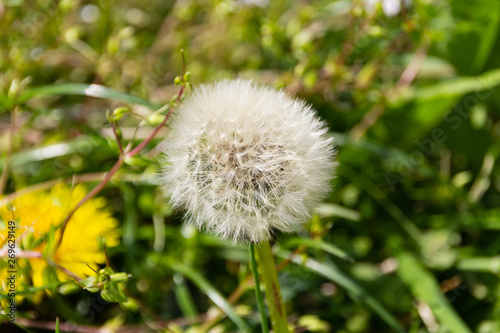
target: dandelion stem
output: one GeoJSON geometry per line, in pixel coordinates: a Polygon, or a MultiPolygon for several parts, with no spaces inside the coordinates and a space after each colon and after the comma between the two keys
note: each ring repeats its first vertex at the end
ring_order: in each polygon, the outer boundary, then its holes
{"type": "Polygon", "coordinates": [[[255,255],[254,243],[250,242],[249,252],[250,254],[250,262],[255,284],[255,289],[257,304],[261,319],[262,329],[262,333],[267,333],[269,332],[267,316],[265,310],[264,302],[260,288],[259,275],[258,276],[257,265],[255,255]]]}
{"type": "Polygon", "coordinates": [[[275,333],[289,333],[286,313],[284,304],[282,299],[281,292],[271,247],[268,241],[264,241],[259,243],[256,247],[259,260],[259,264],[263,283],[264,283],[266,296],[270,315],[272,328],[275,333]]]}
{"type": "MultiPolygon", "coordinates": [[[[234,304],[244,293],[247,289],[253,286],[254,281],[251,275],[248,275],[238,286],[231,294],[228,298],[229,304],[234,304]]],[[[205,321],[200,327],[199,332],[203,332],[207,331],[217,323],[223,317],[224,313],[222,310],[218,309],[215,315],[211,316],[210,320],[205,321]]],[[[280,262],[280,264],[276,266],[276,270],[279,272],[292,262],[293,258],[297,255],[304,251],[307,248],[304,246],[299,246],[284,260],[280,262]]]]}

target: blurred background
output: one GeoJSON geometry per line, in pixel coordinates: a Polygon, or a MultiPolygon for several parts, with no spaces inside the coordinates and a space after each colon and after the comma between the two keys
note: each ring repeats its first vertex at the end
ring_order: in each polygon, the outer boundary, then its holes
{"type": "MultiPolygon", "coordinates": [[[[89,191],[119,158],[105,110],[126,106],[134,113],[119,121],[124,139],[138,142],[152,132],[152,113],[179,92],[173,79],[182,73],[181,48],[194,90],[199,83],[239,76],[275,86],[310,103],[330,127],[338,149],[339,168],[332,193],[298,235],[278,234],[275,249],[283,295],[291,321],[298,332],[500,332],[500,176],[498,163],[500,152],[500,3],[496,0],[459,1],[446,0],[273,1],[269,0],[169,1],[34,1],[14,0],[0,2],[0,169],[10,166],[0,183],[5,195],[36,185],[47,190],[59,179],[70,184],[76,174],[89,191]],[[91,92],[92,83],[111,89],[91,92]],[[11,131],[15,111],[15,132],[11,131]]],[[[95,307],[97,294],[79,289],[70,293],[51,286],[50,296],[18,303],[17,320],[33,333],[60,319],[63,325],[78,324],[89,333],[103,325],[121,331],[160,330],[171,332],[235,332],[243,329],[234,316],[241,318],[255,332],[260,331],[254,293],[249,287],[248,249],[244,246],[231,247],[182,223],[182,214],[172,211],[155,183],[157,146],[168,130],[168,126],[143,150],[142,162],[124,166],[101,194],[120,227],[120,243],[107,250],[114,270],[133,275],[125,285],[127,300],[95,307]],[[230,318],[216,308],[211,297],[213,289],[228,299],[230,318]]],[[[2,332],[17,329],[3,315],[2,332]]]]}

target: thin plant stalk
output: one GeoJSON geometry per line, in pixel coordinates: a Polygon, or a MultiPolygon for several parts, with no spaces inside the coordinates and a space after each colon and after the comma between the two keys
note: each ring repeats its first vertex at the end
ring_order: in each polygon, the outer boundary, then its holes
{"type": "Polygon", "coordinates": [[[2,196],[6,186],[9,172],[9,164],[12,153],[14,142],[14,136],[16,128],[16,116],[17,108],[13,108],[15,109],[11,111],[11,126],[9,134],[9,139],[8,143],[6,156],[4,162],[3,169],[0,176],[0,196],[2,196]]]}
{"type": "MultiPolygon", "coordinates": [[[[139,153],[156,135],[165,124],[175,110],[175,106],[171,106],[169,111],[162,121],[149,136],[138,145],[134,149],[130,150],[131,146],[130,144],[123,152],[110,171],[105,176],[100,183],[89,192],[67,215],[62,224],[61,231],[61,235],[58,242],[61,242],[68,223],[73,215],[83,204],[101,191],[109,182],[113,176],[120,168],[123,164],[126,157],[132,157],[139,153]]],[[[176,102],[179,102],[186,86],[182,85],[176,98],[176,102]]],[[[116,134],[116,128],[112,126],[112,127],[116,134]]],[[[117,139],[119,141],[118,136],[117,139]]]]}
{"type": "Polygon", "coordinates": [[[253,242],[250,242],[249,252],[250,256],[250,262],[255,284],[255,289],[257,304],[261,319],[261,323],[262,333],[269,333],[268,321],[265,310],[264,302],[260,288],[259,275],[258,276],[257,264],[255,256],[255,247],[253,242]]]}
{"type": "Polygon", "coordinates": [[[272,328],[275,333],[289,333],[287,318],[284,304],[282,299],[281,292],[276,269],[271,248],[269,241],[257,243],[256,249],[258,256],[261,275],[265,290],[270,316],[272,328]]]}

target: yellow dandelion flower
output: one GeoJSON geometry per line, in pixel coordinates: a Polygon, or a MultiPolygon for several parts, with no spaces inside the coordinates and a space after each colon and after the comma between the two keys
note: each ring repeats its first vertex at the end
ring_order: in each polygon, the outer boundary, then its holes
{"type": "MultiPolygon", "coordinates": [[[[47,260],[41,256],[36,258],[37,253],[43,254],[47,249],[49,232],[55,229],[55,240],[59,240],[61,235],[60,227],[66,215],[87,193],[84,185],[77,185],[72,189],[65,185],[61,184],[53,187],[50,191],[36,192],[19,197],[12,202],[14,209],[10,210],[6,207],[0,207],[0,233],[0,251],[5,252],[7,246],[8,230],[7,225],[9,221],[14,219],[18,222],[16,228],[16,249],[18,256],[16,263],[19,274],[17,292],[21,291],[29,286],[44,287],[50,279],[47,260]],[[19,256],[20,252],[35,254],[31,255],[19,256]]],[[[117,226],[118,222],[105,208],[107,201],[103,198],[95,198],[89,200],[76,211],[69,222],[59,245],[50,258],[54,263],[83,278],[93,274],[86,264],[96,269],[98,265],[105,262],[105,256],[102,245],[102,239],[105,239],[107,247],[118,245],[119,237],[117,226]]],[[[2,256],[0,263],[0,276],[7,274],[6,262],[8,258],[2,256]]],[[[71,278],[60,269],[55,269],[58,281],[65,281],[71,278]]],[[[0,287],[6,292],[8,287],[4,284],[0,287]]]]}

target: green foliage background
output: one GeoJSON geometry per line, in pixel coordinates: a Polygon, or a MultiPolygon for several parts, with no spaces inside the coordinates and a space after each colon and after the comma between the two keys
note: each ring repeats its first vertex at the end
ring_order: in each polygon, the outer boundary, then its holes
{"type": "MultiPolygon", "coordinates": [[[[126,105],[146,119],[156,107],[168,103],[178,88],[173,85],[174,77],[182,73],[180,49],[184,49],[193,87],[199,83],[240,76],[280,87],[312,104],[329,124],[336,141],[340,165],[331,196],[299,235],[277,235],[277,261],[283,263],[293,250],[299,253],[279,274],[290,321],[301,330],[324,332],[500,332],[500,175],[499,170],[500,138],[500,2],[493,0],[468,2],[456,0],[414,1],[389,18],[379,3],[370,9],[365,1],[127,1],[34,1],[12,0],[0,2],[0,167],[4,167],[12,109],[18,108],[18,121],[6,193],[50,180],[110,170],[117,158],[116,145],[102,129],[109,129],[104,111],[126,105]],[[88,92],[88,84],[97,84],[113,89],[88,92]],[[52,156],[40,155],[41,147],[54,147],[52,156]]],[[[257,333],[259,324],[253,291],[247,290],[233,305],[215,302],[228,313],[213,320],[204,315],[214,307],[214,292],[226,297],[242,286],[249,272],[247,248],[230,246],[182,224],[181,216],[169,208],[154,181],[157,139],[143,155],[151,159],[140,166],[125,166],[102,193],[122,223],[123,244],[109,250],[114,267],[133,276],[127,284],[128,296],[140,303],[139,309],[111,303],[88,319],[96,295],[83,290],[71,295],[56,294],[37,305],[26,302],[18,309],[18,316],[44,321],[76,322],[82,325],[148,329],[144,323],[154,321],[168,331],[239,331],[241,318],[257,333]]],[[[119,122],[126,139],[140,125],[139,137],[145,137],[153,126],[131,116],[119,122]]],[[[14,329],[4,323],[1,330],[14,329]]]]}

